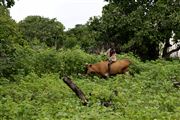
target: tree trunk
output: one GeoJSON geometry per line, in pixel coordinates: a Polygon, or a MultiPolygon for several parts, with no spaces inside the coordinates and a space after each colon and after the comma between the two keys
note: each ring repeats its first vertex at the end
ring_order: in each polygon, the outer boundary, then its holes
{"type": "Polygon", "coordinates": [[[169,39],[168,38],[165,42],[165,45],[164,45],[162,57],[165,58],[169,58],[170,55],[168,53],[168,48],[172,46],[170,43],[169,39]]]}
{"type": "Polygon", "coordinates": [[[170,40],[166,40],[166,41],[163,51],[162,57],[166,59],[167,58],[169,58],[171,54],[180,50],[180,46],[176,46],[178,47],[169,51],[168,52],[168,48],[172,46],[169,41],[170,40]]]}
{"type": "Polygon", "coordinates": [[[81,100],[83,104],[83,105],[87,105],[88,101],[85,96],[83,92],[76,86],[77,85],[73,83],[69,77],[64,77],[63,80],[76,94],[81,100]]]}

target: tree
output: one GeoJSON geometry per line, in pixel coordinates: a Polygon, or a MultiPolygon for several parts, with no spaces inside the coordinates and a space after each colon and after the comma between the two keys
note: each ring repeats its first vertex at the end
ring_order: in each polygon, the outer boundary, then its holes
{"type": "Polygon", "coordinates": [[[93,47],[98,49],[99,47],[96,46],[100,46],[104,47],[105,45],[105,43],[103,39],[107,37],[106,34],[102,34],[104,30],[103,28],[102,17],[98,16],[93,16],[95,17],[90,17],[89,21],[86,23],[87,27],[88,27],[89,31],[91,31],[93,37],[95,42],[95,47],[93,47]]]}
{"type": "Polygon", "coordinates": [[[65,47],[71,47],[69,48],[76,46],[74,45],[79,45],[82,49],[86,50],[90,50],[93,45],[94,47],[95,42],[95,38],[93,37],[95,37],[88,27],[87,25],[79,25],[81,24],[77,25],[76,24],[75,28],[73,28],[67,31],[66,34],[66,40],[64,42],[65,47]]]}
{"type": "MultiPolygon", "coordinates": [[[[108,44],[112,42],[115,43],[118,52],[127,52],[131,51],[139,56],[143,59],[155,59],[159,57],[159,45],[161,42],[167,44],[167,47],[164,47],[163,53],[167,55],[171,53],[167,51],[169,39],[170,39],[172,35],[173,30],[175,34],[174,40],[178,43],[179,33],[179,28],[180,23],[179,21],[180,17],[179,12],[180,14],[180,4],[179,0],[166,0],[168,1],[162,0],[105,0],[110,3],[103,8],[103,13],[102,18],[100,18],[101,29],[100,31],[101,41],[108,44]]],[[[178,50],[180,49],[175,49],[178,50]]]]}
{"type": "Polygon", "coordinates": [[[169,39],[172,37],[172,33],[174,33],[175,34],[173,38],[174,45],[175,44],[179,44],[180,42],[178,40],[180,37],[180,21],[177,19],[180,19],[180,2],[179,0],[175,0],[173,1],[158,1],[156,7],[154,7],[153,11],[155,14],[154,16],[156,17],[157,23],[156,21],[159,36],[160,38],[160,42],[164,43],[164,45],[162,57],[167,58],[174,52],[178,51],[180,50],[180,46],[170,51],[167,49],[172,46],[169,39]]]}
{"type": "Polygon", "coordinates": [[[26,40],[30,43],[35,39],[41,40],[39,41],[46,43],[48,46],[53,47],[51,46],[56,46],[57,50],[62,44],[64,35],[64,28],[63,24],[56,20],[57,19],[52,19],[46,18],[39,16],[28,16],[23,20],[18,23],[19,25],[20,30],[23,34],[25,40],[26,40]]]}
{"type": "Polygon", "coordinates": [[[17,25],[15,21],[11,19],[10,14],[9,16],[9,11],[2,6],[0,6],[0,38],[0,70],[0,77],[10,77],[10,75],[14,73],[14,60],[15,50],[15,45],[19,39],[19,35],[17,25]]]}
{"type": "Polygon", "coordinates": [[[13,0],[0,0],[0,6],[4,6],[4,7],[8,8],[12,7],[15,3],[15,1],[13,0]]]}

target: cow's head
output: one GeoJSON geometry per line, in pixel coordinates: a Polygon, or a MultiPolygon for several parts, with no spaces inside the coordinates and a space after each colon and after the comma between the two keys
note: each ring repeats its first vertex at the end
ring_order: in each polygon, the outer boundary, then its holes
{"type": "Polygon", "coordinates": [[[86,64],[86,65],[85,69],[86,67],[85,72],[86,74],[90,74],[95,72],[94,68],[93,70],[93,65],[91,64],[86,64]]]}

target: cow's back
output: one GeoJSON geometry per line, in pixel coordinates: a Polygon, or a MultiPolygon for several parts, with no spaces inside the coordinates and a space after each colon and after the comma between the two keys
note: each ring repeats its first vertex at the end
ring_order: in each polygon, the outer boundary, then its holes
{"type": "Polygon", "coordinates": [[[96,66],[97,70],[96,69],[97,73],[98,73],[102,75],[102,76],[106,76],[105,75],[108,71],[108,61],[102,61],[93,65],[96,66]]]}
{"type": "Polygon", "coordinates": [[[124,71],[126,68],[127,70],[130,64],[130,61],[127,59],[121,59],[123,60],[119,60],[112,64],[111,67],[111,72],[109,73],[113,74],[124,73],[124,71]]]}
{"type": "MultiPolygon", "coordinates": [[[[111,64],[110,69],[110,74],[115,74],[124,73],[124,70],[128,68],[130,64],[130,61],[127,59],[121,59],[123,60],[119,60],[114,63],[111,64]]],[[[100,74],[102,76],[106,76],[106,75],[108,72],[108,61],[102,61],[95,64],[91,64],[94,66],[92,66],[95,71],[95,73],[100,74]]]]}

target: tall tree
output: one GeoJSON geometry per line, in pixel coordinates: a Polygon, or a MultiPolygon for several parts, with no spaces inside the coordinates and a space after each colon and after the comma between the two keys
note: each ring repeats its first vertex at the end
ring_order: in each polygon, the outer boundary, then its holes
{"type": "Polygon", "coordinates": [[[14,60],[15,46],[14,46],[19,40],[19,35],[17,25],[15,21],[11,19],[10,14],[9,16],[9,11],[2,6],[0,6],[0,38],[0,77],[9,77],[14,71],[14,60]]]}
{"type": "MultiPolygon", "coordinates": [[[[103,8],[103,14],[100,20],[101,26],[101,40],[106,43],[114,42],[117,48],[118,52],[123,52],[121,51],[127,52],[131,51],[139,55],[143,59],[154,59],[158,58],[159,54],[159,45],[161,42],[165,44],[164,51],[165,56],[171,53],[167,51],[169,39],[170,39],[172,35],[173,30],[175,34],[175,44],[179,41],[176,39],[180,38],[179,34],[180,16],[180,0],[105,0],[110,3],[103,8]]],[[[178,50],[180,49],[175,49],[178,50]]]]}
{"type": "Polygon", "coordinates": [[[59,47],[60,44],[61,46],[63,39],[64,32],[64,28],[63,24],[55,19],[43,18],[45,17],[37,16],[28,16],[23,20],[18,23],[19,25],[20,31],[23,33],[24,39],[28,41],[28,42],[32,42],[35,38],[36,39],[40,40],[40,42],[44,42],[45,43],[49,46],[52,47],[52,46],[56,46],[57,50],[59,47]]]}
{"type": "Polygon", "coordinates": [[[75,26],[76,27],[71,29],[67,31],[66,32],[66,40],[64,42],[65,47],[74,47],[75,45],[79,45],[82,49],[86,50],[90,50],[95,44],[95,36],[91,30],[89,29],[87,25],[83,25],[79,24],[75,26]]]}

